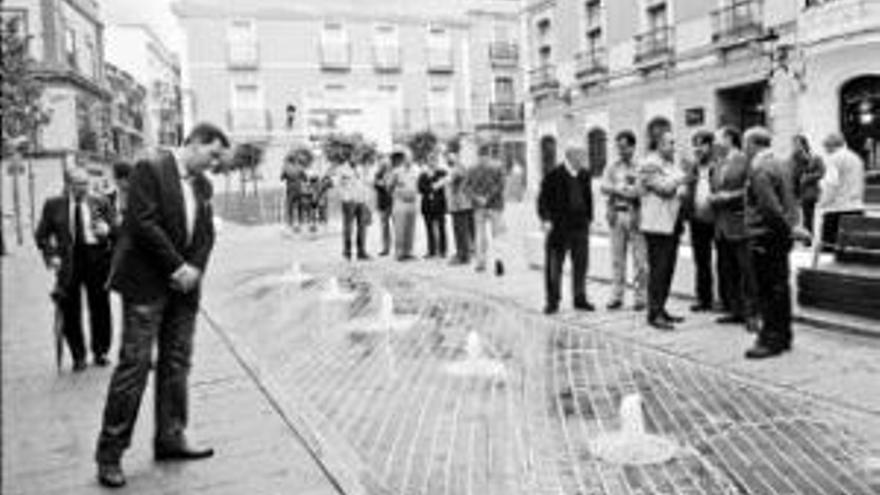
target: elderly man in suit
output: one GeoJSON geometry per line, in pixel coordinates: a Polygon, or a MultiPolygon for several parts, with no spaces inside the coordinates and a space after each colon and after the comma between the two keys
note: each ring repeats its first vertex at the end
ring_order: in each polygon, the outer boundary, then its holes
{"type": "Polygon", "coordinates": [[[681,207],[687,192],[688,176],[675,161],[674,139],[671,132],[665,132],[652,147],[652,151],[642,162],[639,168],[640,186],[642,192],[641,205],[640,230],[644,234],[647,246],[649,271],[648,282],[648,324],[657,329],[666,331],[674,329],[674,324],[683,321],[683,318],[669,314],[665,306],[668,298],[678,256],[678,249],[683,226],[681,207]]]}
{"type": "Polygon", "coordinates": [[[123,316],[123,332],[119,362],[111,379],[95,456],[98,466],[98,481],[106,487],[119,487],[126,483],[119,461],[129,445],[151,365],[153,343],[157,343],[154,454],[156,461],[198,459],[213,456],[213,449],[198,449],[187,442],[184,432],[188,417],[187,379],[190,368],[196,317],[199,305],[200,285],[214,242],[213,214],[211,206],[212,186],[203,173],[224,158],[229,144],[227,137],[220,129],[210,124],[199,124],[191,130],[181,149],[157,151],[156,156],[138,161],[132,174],[126,217],[115,256],[111,285],[122,296],[123,316]]]}
{"type": "Polygon", "coordinates": [[[85,169],[77,167],[67,172],[65,194],[49,199],[45,202],[40,220],[35,233],[36,244],[42,253],[47,266],[56,273],[56,285],[52,295],[61,310],[63,332],[73,359],[73,371],[83,371],[86,366],[86,352],[82,325],[81,292],[85,288],[89,310],[91,334],[91,347],[94,363],[104,367],[109,363],[106,356],[111,344],[112,328],[109,295],[106,285],[112,252],[113,216],[111,205],[105,198],[89,196],[89,176],[85,169]]]}
{"type": "Polygon", "coordinates": [[[799,234],[797,230],[798,216],[790,169],[769,150],[772,143],[770,132],[758,126],[745,132],[745,151],[750,163],[750,175],[746,191],[745,220],[758,290],[758,304],[762,322],[755,345],[746,352],[745,356],[750,359],[760,359],[775,356],[789,349],[792,341],[791,320],[792,305],[790,289],[789,256],[792,246],[792,238],[799,234]]]}
{"type": "Polygon", "coordinates": [[[745,194],[749,171],[748,159],[741,149],[741,134],[731,127],[723,127],[716,131],[716,146],[718,157],[715,172],[712,177],[712,193],[709,198],[716,214],[716,231],[718,255],[717,264],[722,305],[727,314],[718,318],[717,322],[723,324],[746,324],[746,328],[752,332],[757,330],[755,299],[756,288],[745,223],[745,194]]]}
{"type": "Polygon", "coordinates": [[[558,311],[563,264],[565,259],[566,253],[570,253],[572,266],[572,285],[573,305],[576,310],[593,311],[595,307],[587,300],[586,289],[586,275],[588,267],[589,231],[593,216],[593,203],[590,173],[583,168],[584,157],[576,142],[570,142],[565,151],[565,161],[546,175],[542,182],[538,200],[538,213],[546,233],[545,251],[546,255],[545,270],[546,302],[544,314],[552,314],[558,311]]]}

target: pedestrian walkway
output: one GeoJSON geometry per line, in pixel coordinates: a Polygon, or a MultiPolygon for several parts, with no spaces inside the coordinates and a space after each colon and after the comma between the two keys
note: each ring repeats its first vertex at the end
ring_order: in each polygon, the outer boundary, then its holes
{"type": "MultiPolygon", "coordinates": [[[[50,280],[32,246],[12,247],[10,256],[3,258],[2,355],[2,493],[9,495],[71,495],[108,493],[96,483],[93,451],[111,368],[91,367],[83,373],[72,374],[68,357],[61,372],[55,370],[50,307],[47,292],[50,280]]],[[[152,461],[153,399],[151,385],[145,395],[132,447],[122,462],[129,480],[124,493],[168,495],[173,494],[264,494],[295,493],[301,495],[329,495],[338,493],[295,433],[214,330],[202,320],[198,324],[191,388],[190,434],[195,442],[215,447],[215,458],[198,462],[157,464],[152,461]]]]}

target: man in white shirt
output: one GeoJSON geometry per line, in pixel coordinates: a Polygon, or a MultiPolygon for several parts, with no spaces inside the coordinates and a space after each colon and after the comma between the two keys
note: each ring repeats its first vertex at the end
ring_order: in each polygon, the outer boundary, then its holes
{"type": "Polygon", "coordinates": [[[827,155],[825,174],[820,182],[820,196],[817,207],[823,215],[822,244],[826,246],[834,246],[836,243],[840,218],[845,215],[857,214],[863,211],[864,207],[865,181],[865,168],[861,158],[847,147],[843,138],[839,133],[831,133],[823,142],[827,155]]]}

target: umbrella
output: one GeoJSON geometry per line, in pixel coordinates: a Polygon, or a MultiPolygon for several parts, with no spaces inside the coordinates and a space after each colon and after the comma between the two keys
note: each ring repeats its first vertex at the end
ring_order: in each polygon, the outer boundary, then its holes
{"type": "Polygon", "coordinates": [[[62,364],[64,340],[63,335],[63,313],[61,309],[60,304],[56,303],[55,306],[53,330],[55,345],[55,358],[57,368],[60,372],[62,364]]]}

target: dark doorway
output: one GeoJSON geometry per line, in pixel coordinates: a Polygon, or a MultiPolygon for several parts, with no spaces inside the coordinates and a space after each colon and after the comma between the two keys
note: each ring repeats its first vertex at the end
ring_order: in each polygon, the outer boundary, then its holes
{"type": "Polygon", "coordinates": [[[652,120],[649,123],[646,130],[646,141],[649,150],[656,150],[661,137],[667,132],[672,131],[672,125],[670,121],[662,117],[657,117],[652,120]]]}
{"type": "Polygon", "coordinates": [[[869,177],[869,181],[880,184],[880,75],[871,75],[854,78],[842,86],[840,96],[840,103],[841,129],[849,147],[863,158],[869,177]]]}
{"type": "Polygon", "coordinates": [[[593,128],[587,135],[588,156],[591,173],[593,177],[601,177],[607,164],[607,134],[602,128],[593,128]]]}
{"type": "Polygon", "coordinates": [[[730,126],[742,131],[754,126],[767,126],[767,115],[766,110],[768,90],[768,85],[766,81],[723,89],[717,92],[718,126],[730,126]]]}
{"type": "Polygon", "coordinates": [[[542,173],[542,177],[547,175],[557,164],[557,157],[556,159],[557,152],[556,139],[552,136],[544,136],[540,142],[542,173]]]}

